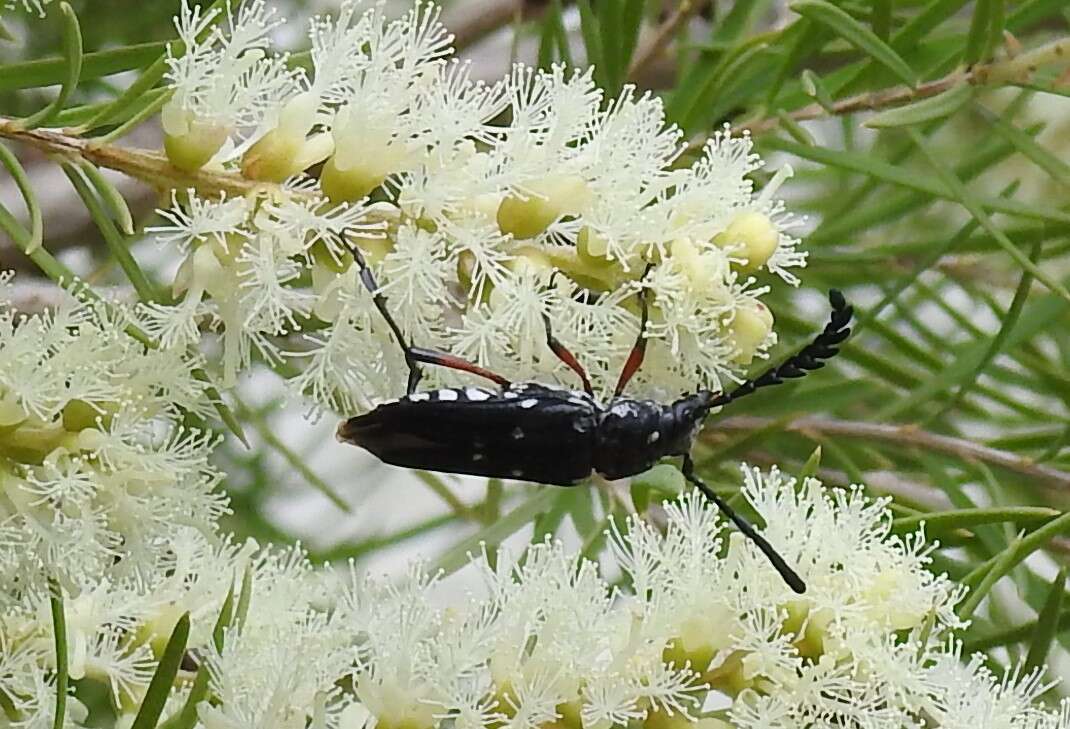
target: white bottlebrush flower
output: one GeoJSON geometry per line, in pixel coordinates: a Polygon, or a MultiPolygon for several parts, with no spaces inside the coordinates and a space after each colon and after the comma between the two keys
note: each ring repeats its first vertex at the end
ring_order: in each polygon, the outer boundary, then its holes
{"type": "Polygon", "coordinates": [[[235,13],[228,4],[222,23],[220,16],[224,11],[216,9],[203,14],[200,4],[192,7],[185,0],[174,24],[185,50],[180,56],[169,53],[167,78],[174,93],[161,112],[168,157],[178,168],[197,170],[223,150],[223,156],[233,156],[234,149],[226,151],[225,144],[242,150],[265,123],[277,115],[284,100],[297,91],[299,74],[286,68],[284,59],[267,56],[271,33],[282,21],[263,0],[252,0],[241,5],[235,13]]]}
{"type": "MultiPolygon", "coordinates": [[[[804,259],[789,232],[794,222],[773,195],[791,170],[784,169],[758,193],[750,177],[761,165],[748,140],[721,131],[690,161],[677,128],[667,126],[661,100],[627,89],[607,103],[589,71],[535,70],[518,65],[499,84],[475,82],[464,64],[451,59],[450,38],[433,6],[419,2],[398,20],[388,20],[380,6],[345,2],[334,18],[318,17],[311,22],[312,68],[307,77],[279,72],[268,39],[278,19],[258,0],[211,28],[212,19],[186,8],[177,23],[192,50],[171,63],[176,95],[168,114],[218,131],[232,145],[213,156],[224,167],[254,180],[282,183],[240,199],[205,200],[184,192],[157,235],[187,253],[174,285],[177,303],[145,307],[145,326],[164,343],[193,344],[208,330],[221,334],[223,382],[232,383],[256,353],[270,362],[293,352],[303,369],[293,386],[323,407],[365,408],[398,395],[397,378],[382,373],[392,338],[354,270],[354,248],[369,262],[388,306],[412,343],[465,355],[513,380],[538,379],[573,385],[575,376],[552,356],[546,345],[542,318],[553,316],[559,340],[573,346],[600,394],[608,394],[634,340],[638,323],[636,291],[645,289],[650,303],[647,366],[634,380],[632,394],[664,397],[701,387],[717,390],[738,379],[776,340],[772,315],[761,300],[778,276],[793,286],[804,259]],[[235,117],[216,121],[193,107],[225,90],[234,98],[219,108],[235,117]],[[206,71],[230,58],[227,74],[206,71]],[[286,340],[299,331],[307,336],[302,346],[286,340]],[[317,178],[305,176],[320,161],[317,178]]],[[[427,385],[453,384],[466,375],[429,370],[427,385]]]]}
{"type": "MultiPolygon", "coordinates": [[[[0,468],[4,497],[1,507],[4,558],[0,562],[0,584],[10,585],[17,576],[18,594],[41,591],[50,577],[69,590],[105,576],[140,574],[169,550],[172,538],[189,526],[209,533],[226,505],[215,489],[221,475],[207,461],[215,436],[180,425],[186,412],[206,416],[212,407],[191,372],[199,363],[182,352],[166,349],[150,350],[124,331],[126,320],[98,305],[68,301],[52,314],[23,316],[0,302],[0,416],[4,429],[0,468]]],[[[0,600],[14,599],[6,591],[0,600]]]]}

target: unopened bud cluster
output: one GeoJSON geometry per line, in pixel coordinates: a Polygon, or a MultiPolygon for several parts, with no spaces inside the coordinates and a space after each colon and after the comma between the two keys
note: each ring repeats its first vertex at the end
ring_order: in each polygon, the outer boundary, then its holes
{"type": "Polygon", "coordinates": [[[380,7],[344,3],[336,18],[320,17],[311,23],[312,72],[295,71],[268,50],[268,35],[279,22],[263,2],[250,2],[225,20],[186,9],[178,20],[187,54],[171,59],[172,97],[164,111],[167,157],[181,170],[224,169],[265,184],[263,192],[241,199],[204,199],[180,190],[160,237],[181,245],[189,256],[174,285],[179,303],[147,312],[149,329],[171,342],[194,342],[207,325],[221,331],[225,377],[231,381],[257,350],[270,358],[302,357],[295,387],[324,405],[352,411],[398,393],[402,377],[389,332],[358,279],[354,248],[366,259],[407,337],[418,345],[451,351],[515,379],[572,380],[545,346],[544,316],[555,322],[555,336],[574,349],[602,392],[611,385],[638,333],[640,291],[651,304],[648,365],[638,377],[636,389],[659,396],[701,386],[719,389],[774,343],[773,316],[760,299],[772,284],[797,282],[789,270],[805,262],[788,230],[792,222],[772,196],[788,169],[755,195],[749,175],[761,166],[747,138],[718,133],[697,153],[685,153],[679,130],[666,126],[661,101],[629,90],[608,101],[587,72],[515,67],[507,79],[491,84],[472,81],[466,65],[450,58],[450,38],[430,5],[419,4],[400,20],[387,21],[380,7]],[[308,336],[302,343],[286,337],[299,331],[308,336]]]}

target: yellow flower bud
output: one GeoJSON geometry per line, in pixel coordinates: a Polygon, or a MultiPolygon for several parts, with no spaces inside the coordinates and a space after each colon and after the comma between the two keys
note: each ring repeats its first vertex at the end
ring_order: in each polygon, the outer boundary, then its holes
{"type": "Polygon", "coordinates": [[[693,669],[700,673],[706,672],[720,651],[730,646],[733,631],[730,627],[734,622],[733,613],[721,606],[711,606],[705,613],[691,617],[678,627],[678,634],[663,650],[663,659],[681,669],[688,661],[693,669]]]}
{"type": "Polygon", "coordinates": [[[691,719],[679,712],[675,712],[671,715],[661,711],[651,711],[643,722],[643,729],[732,729],[732,725],[716,718],[709,718],[691,719]]]}
{"type": "Polygon", "coordinates": [[[5,391],[0,397],[0,428],[4,428],[14,426],[24,421],[28,416],[25,410],[18,402],[16,395],[9,391],[5,391]]]}
{"type": "Polygon", "coordinates": [[[526,184],[528,194],[523,197],[513,194],[504,198],[498,208],[496,217],[501,233],[512,235],[516,240],[533,238],[544,232],[560,215],[577,215],[591,195],[586,181],[576,175],[556,175],[526,184]]]}
{"type": "Polygon", "coordinates": [[[669,263],[686,277],[692,290],[701,293],[707,293],[722,288],[727,271],[723,256],[708,250],[704,251],[689,238],[679,238],[672,241],[669,256],[669,263]]]}
{"type": "Polygon", "coordinates": [[[736,311],[735,315],[728,328],[728,340],[734,347],[736,352],[732,360],[742,365],[749,364],[772,330],[774,320],[770,309],[760,302],[754,302],[754,304],[741,307],[736,311]]]}
{"type": "Polygon", "coordinates": [[[810,610],[801,638],[796,639],[794,644],[802,657],[815,659],[823,655],[826,649],[825,644],[829,626],[833,618],[833,612],[828,609],[810,610]]]}
{"type": "Polygon", "coordinates": [[[506,265],[511,270],[519,273],[525,268],[529,268],[539,272],[549,273],[555,266],[550,256],[539,248],[535,246],[524,246],[515,250],[514,256],[506,265]]]}
{"type": "Polygon", "coordinates": [[[153,610],[140,625],[137,632],[137,643],[147,643],[157,658],[161,657],[178,621],[187,610],[176,603],[169,602],[155,606],[153,610]]]}
{"type": "Polygon", "coordinates": [[[739,694],[744,690],[752,686],[753,681],[748,678],[744,660],[748,654],[742,651],[735,651],[729,655],[715,668],[706,672],[702,677],[712,688],[733,697],[739,694]]]}
{"type": "Polygon", "coordinates": [[[555,708],[561,718],[552,724],[561,729],[584,729],[582,717],[582,702],[578,699],[558,704],[555,708]]]}
{"type": "Polygon", "coordinates": [[[740,266],[741,271],[752,272],[764,265],[774,253],[779,243],[779,232],[768,217],[758,212],[747,212],[736,217],[723,232],[714,237],[713,242],[723,248],[732,248],[732,256],[745,260],[740,266]]]}
{"type": "Polygon", "coordinates": [[[892,630],[908,630],[922,624],[931,608],[924,600],[906,600],[903,596],[918,595],[921,589],[919,575],[907,569],[892,567],[879,572],[863,593],[867,606],[866,613],[872,620],[884,623],[892,630]]]}
{"type": "Polygon", "coordinates": [[[609,263],[607,256],[609,245],[608,239],[599,233],[585,226],[580,231],[577,237],[577,251],[580,257],[586,262],[596,264],[605,264],[609,263]]]}
{"type": "Polygon", "coordinates": [[[70,444],[72,437],[59,420],[47,422],[35,417],[29,417],[0,438],[0,455],[21,463],[41,463],[54,449],[70,444]]]}

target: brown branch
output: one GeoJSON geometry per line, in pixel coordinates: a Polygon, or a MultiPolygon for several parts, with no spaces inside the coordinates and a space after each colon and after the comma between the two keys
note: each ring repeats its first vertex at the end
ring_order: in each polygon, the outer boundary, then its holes
{"type": "Polygon", "coordinates": [[[185,172],[172,166],[163,152],[101,143],[51,129],[23,130],[15,120],[0,118],[0,138],[7,138],[27,144],[47,154],[67,158],[82,158],[99,167],[115,170],[142,181],[158,189],[195,190],[204,195],[213,195],[223,192],[236,197],[278,188],[275,184],[248,179],[236,172],[231,172],[201,169],[194,172],[185,172]]]}
{"type": "Polygon", "coordinates": [[[443,12],[442,23],[450,30],[454,37],[453,45],[457,49],[464,49],[513,21],[518,16],[524,13],[525,0],[482,0],[481,2],[452,4],[443,12]]]}
{"type": "Polygon", "coordinates": [[[700,12],[708,5],[709,0],[681,0],[669,17],[657,27],[652,37],[638,51],[628,71],[627,78],[634,81],[649,63],[657,59],[665,49],[678,29],[691,17],[700,12]]]}
{"type": "Polygon", "coordinates": [[[817,417],[802,417],[778,426],[777,419],[751,416],[733,416],[716,422],[716,431],[752,431],[778,427],[784,431],[802,434],[816,439],[822,436],[835,436],[873,440],[913,447],[954,456],[966,461],[983,463],[999,467],[1036,480],[1047,487],[1070,491],[1070,473],[1037,463],[1016,454],[959,438],[937,434],[908,425],[890,425],[817,417]]]}
{"type": "MultiPolygon", "coordinates": [[[[937,95],[961,84],[970,84],[978,86],[1003,86],[1026,82],[1039,67],[1051,63],[1065,63],[1070,61],[1070,36],[1047,43],[1021,55],[967,68],[958,69],[939,79],[923,83],[914,88],[903,86],[855,95],[834,103],[828,108],[814,102],[786,115],[797,122],[864,111],[875,111],[905,105],[921,99],[937,95]]],[[[771,116],[733,125],[733,129],[753,133],[770,131],[780,126],[780,118],[771,116]]]]}

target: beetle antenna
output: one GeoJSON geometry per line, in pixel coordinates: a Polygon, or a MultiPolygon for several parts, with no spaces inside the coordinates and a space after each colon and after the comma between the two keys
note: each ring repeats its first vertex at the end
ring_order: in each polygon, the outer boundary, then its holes
{"type": "Polygon", "coordinates": [[[849,305],[840,290],[832,289],[829,293],[829,300],[832,310],[829,321],[822,332],[817,335],[811,343],[782,363],[747,381],[730,393],[719,395],[712,400],[710,407],[719,407],[752,393],[762,387],[780,384],[786,379],[802,378],[811,371],[819,369],[825,365],[825,361],[839,353],[839,345],[852,333],[849,324],[853,315],[853,307],[849,305]]]}
{"type": "Polygon", "coordinates": [[[752,541],[767,558],[788,586],[798,594],[803,594],[806,590],[805,583],[776,550],[749,522],[737,513],[707,485],[694,474],[694,464],[689,454],[683,456],[682,472],[685,478],[699,489],[707,499],[711,501],[732,521],[739,531],[752,541]]]}

